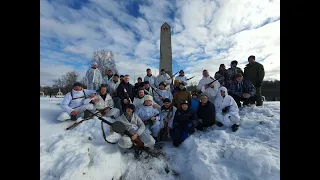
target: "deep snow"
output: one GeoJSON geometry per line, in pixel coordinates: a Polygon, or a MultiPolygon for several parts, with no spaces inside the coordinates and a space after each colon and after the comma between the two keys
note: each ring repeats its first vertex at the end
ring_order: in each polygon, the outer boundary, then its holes
{"type": "MultiPolygon", "coordinates": [[[[241,125],[238,131],[234,133],[229,129],[214,126],[203,132],[198,131],[190,137],[178,148],[173,147],[170,142],[166,143],[163,149],[166,155],[165,157],[135,160],[131,150],[122,150],[116,145],[106,143],[103,139],[99,120],[95,119],[84,122],[74,129],[67,131],[64,129],[74,122],[57,122],[56,118],[60,112],[60,106],[56,103],[60,103],[63,99],[42,97],[40,99],[40,179],[47,180],[56,180],[61,179],[70,180],[93,179],[97,180],[120,179],[137,180],[144,179],[180,179],[187,180],[192,179],[207,180],[211,179],[218,180],[261,180],[273,180],[280,179],[280,102],[265,102],[263,107],[251,107],[245,108],[240,111],[241,120],[241,125]],[[166,174],[166,169],[171,170],[166,174]]],[[[104,125],[106,132],[108,129],[107,125],[104,125]]]]}

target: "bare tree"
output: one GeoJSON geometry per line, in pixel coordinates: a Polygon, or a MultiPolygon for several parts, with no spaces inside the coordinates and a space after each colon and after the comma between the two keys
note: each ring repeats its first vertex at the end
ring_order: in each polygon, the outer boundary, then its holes
{"type": "Polygon", "coordinates": [[[62,81],[65,83],[65,87],[68,89],[70,88],[71,90],[74,83],[75,82],[76,82],[79,76],[79,74],[77,72],[73,71],[71,72],[67,72],[65,76],[64,74],[62,77],[62,81]]]}
{"type": "Polygon", "coordinates": [[[93,55],[92,62],[96,62],[98,64],[98,68],[101,72],[103,78],[104,77],[108,74],[107,73],[106,71],[111,70],[114,72],[112,73],[118,73],[115,62],[113,53],[111,52],[113,51],[99,50],[101,51],[97,50],[99,51],[95,51],[93,55]]]}
{"type": "Polygon", "coordinates": [[[54,80],[54,84],[53,87],[60,88],[64,87],[65,86],[65,82],[61,79],[63,78],[59,78],[56,80],[54,80]]]}

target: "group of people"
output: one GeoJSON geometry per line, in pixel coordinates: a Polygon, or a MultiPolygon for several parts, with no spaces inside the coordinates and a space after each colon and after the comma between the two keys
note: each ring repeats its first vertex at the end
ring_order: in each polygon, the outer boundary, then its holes
{"type": "Polygon", "coordinates": [[[80,117],[87,118],[93,113],[97,113],[102,116],[106,117],[110,117],[116,121],[122,121],[126,128],[133,136],[121,135],[114,132],[111,127],[109,137],[119,137],[118,141],[118,145],[123,148],[130,148],[134,146],[133,141],[137,138],[141,139],[145,147],[152,148],[156,142],[171,139],[174,146],[178,146],[189,136],[197,130],[202,130],[213,125],[230,127],[234,133],[238,130],[240,123],[239,109],[242,101],[244,106],[255,105],[262,106],[261,93],[261,86],[264,76],[264,70],[263,65],[255,61],[255,56],[249,56],[247,64],[243,71],[237,65],[237,61],[231,61],[231,66],[227,71],[224,64],[220,65],[219,71],[216,72],[214,77],[210,76],[208,70],[203,70],[203,78],[198,82],[197,91],[191,93],[186,88],[189,79],[185,77],[183,70],[179,71],[179,75],[174,80],[163,68],[157,77],[153,76],[151,69],[146,69],[146,75],[143,80],[139,77],[138,82],[133,85],[129,83],[130,75],[125,75],[122,77],[108,69],[106,77],[102,78],[101,74],[95,62],[86,74],[86,81],[87,89],[83,89],[83,85],[79,82],[75,82],[72,91],[66,94],[61,104],[62,112],[57,119],[61,121],[70,120],[76,120],[80,117]],[[169,89],[172,82],[174,85],[173,89],[169,89]]]}

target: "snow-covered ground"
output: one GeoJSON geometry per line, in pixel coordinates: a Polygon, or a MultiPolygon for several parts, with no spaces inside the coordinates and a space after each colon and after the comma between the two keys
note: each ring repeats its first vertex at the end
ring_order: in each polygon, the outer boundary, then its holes
{"type": "MultiPolygon", "coordinates": [[[[166,143],[163,149],[165,157],[161,156],[154,158],[135,160],[131,150],[125,151],[121,150],[118,146],[104,142],[100,126],[100,121],[96,119],[86,121],[68,132],[64,129],[74,122],[57,122],[56,118],[60,112],[60,106],[56,103],[60,103],[63,99],[55,98],[48,98],[44,97],[40,99],[40,179],[45,180],[107,180],[126,179],[130,180],[153,179],[159,179],[168,180],[172,179],[191,180],[274,180],[280,179],[280,102],[265,102],[263,107],[255,107],[245,108],[240,111],[242,124],[237,132],[233,132],[229,129],[214,126],[203,132],[199,131],[195,133],[190,137],[178,148],[173,147],[170,142],[166,143]]],[[[109,127],[105,126],[106,132],[109,127]]]]}

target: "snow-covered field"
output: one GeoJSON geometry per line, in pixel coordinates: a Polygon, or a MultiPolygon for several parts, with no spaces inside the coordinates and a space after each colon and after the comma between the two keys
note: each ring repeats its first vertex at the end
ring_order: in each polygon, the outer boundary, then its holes
{"type": "MultiPolygon", "coordinates": [[[[72,130],[67,131],[64,129],[74,122],[57,122],[56,118],[60,112],[60,106],[56,104],[61,102],[62,98],[48,98],[44,97],[40,99],[40,179],[45,180],[105,180],[128,179],[126,180],[159,179],[168,180],[172,179],[191,180],[195,179],[200,180],[273,180],[280,179],[280,102],[264,102],[264,107],[255,107],[245,108],[240,111],[242,123],[238,131],[234,133],[229,129],[214,126],[203,132],[199,131],[195,133],[190,137],[178,148],[173,147],[170,142],[166,143],[163,150],[166,155],[155,158],[135,160],[131,150],[123,151],[116,145],[106,143],[103,139],[99,120],[95,119],[84,122],[72,130]]],[[[105,127],[106,132],[108,127],[105,127]]]]}

